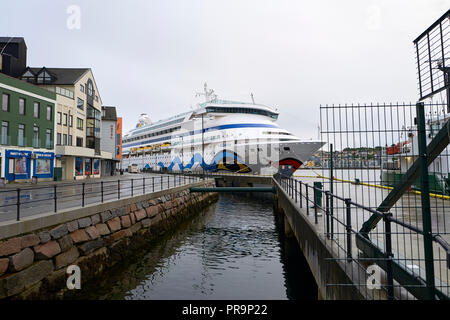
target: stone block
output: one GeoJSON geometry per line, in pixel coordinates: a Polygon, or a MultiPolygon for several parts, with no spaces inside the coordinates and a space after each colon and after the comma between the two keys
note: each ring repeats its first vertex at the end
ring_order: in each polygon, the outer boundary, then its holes
{"type": "Polygon", "coordinates": [[[147,215],[145,209],[140,209],[135,212],[136,220],[139,221],[147,217],[147,215]]]}
{"type": "Polygon", "coordinates": [[[0,299],[6,297],[16,294],[20,292],[26,287],[28,287],[40,281],[49,275],[50,275],[54,268],[52,260],[44,260],[34,264],[30,267],[20,272],[9,275],[0,279],[0,299]]]}
{"type": "Polygon", "coordinates": [[[30,248],[26,248],[19,252],[19,253],[15,254],[9,258],[9,270],[13,272],[17,272],[22,270],[26,268],[32,264],[34,260],[34,252],[30,248]]]}
{"type": "Polygon", "coordinates": [[[68,265],[75,261],[79,256],[79,254],[78,250],[74,245],[71,249],[63,253],[61,253],[55,257],[55,267],[56,269],[60,269],[60,268],[68,265]]]}
{"type": "Polygon", "coordinates": [[[58,241],[59,245],[62,251],[64,252],[68,250],[73,246],[73,242],[72,238],[70,235],[70,234],[58,239],[58,241]]]}
{"type": "Polygon", "coordinates": [[[44,244],[35,246],[34,250],[36,254],[36,260],[40,260],[49,259],[58,254],[62,251],[57,241],[53,240],[44,244]]]}
{"type": "Polygon", "coordinates": [[[85,229],[86,232],[92,240],[96,239],[100,237],[100,235],[95,226],[91,226],[85,229]]]}
{"type": "Polygon", "coordinates": [[[101,222],[101,219],[99,214],[94,214],[96,215],[91,216],[91,219],[92,225],[95,225],[101,222]]]}
{"type": "Polygon", "coordinates": [[[134,213],[132,212],[128,215],[130,216],[131,223],[133,226],[136,222],[136,218],[134,213]]]}
{"type": "Polygon", "coordinates": [[[43,231],[42,233],[41,231],[38,235],[40,239],[40,244],[45,243],[51,240],[51,236],[49,232],[43,231]]]}
{"type": "Polygon", "coordinates": [[[122,208],[116,208],[112,210],[111,211],[113,217],[119,217],[125,215],[126,213],[125,207],[120,207],[122,208]]]}
{"type": "Polygon", "coordinates": [[[116,217],[111,220],[107,221],[107,224],[111,232],[114,232],[121,229],[120,217],[116,217]]]}
{"type": "Polygon", "coordinates": [[[86,218],[77,219],[79,228],[85,228],[89,226],[91,226],[92,222],[90,217],[84,217],[86,218]]]}
{"type": "Polygon", "coordinates": [[[128,205],[130,212],[133,212],[137,210],[136,204],[133,203],[133,204],[128,205]]]}
{"type": "Polygon", "coordinates": [[[145,219],[144,218],[141,222],[143,227],[147,227],[151,225],[151,219],[149,218],[145,219]]]}
{"type": "Polygon", "coordinates": [[[52,238],[54,239],[58,239],[68,234],[68,229],[66,224],[63,224],[56,227],[49,231],[52,238]]]}
{"type": "Polygon", "coordinates": [[[104,243],[103,239],[99,239],[91,241],[90,241],[83,244],[79,246],[79,251],[80,251],[82,255],[86,255],[92,252],[97,249],[102,247],[104,244],[104,243]]]}
{"type": "Polygon", "coordinates": [[[100,216],[102,223],[104,223],[112,219],[113,217],[113,216],[109,210],[103,212],[102,213],[101,211],[100,216]]]}
{"type": "Polygon", "coordinates": [[[107,225],[102,223],[98,223],[100,224],[95,225],[95,227],[100,235],[102,236],[110,234],[110,231],[107,225]]]}
{"type": "Polygon", "coordinates": [[[79,229],[78,222],[77,220],[72,220],[74,221],[71,221],[67,223],[67,227],[69,232],[73,232],[79,229]]]}
{"type": "Polygon", "coordinates": [[[133,234],[134,234],[140,230],[142,226],[141,222],[139,222],[133,225],[129,228],[132,233],[133,234]]]}
{"type": "Polygon", "coordinates": [[[9,263],[9,259],[7,258],[0,258],[0,275],[1,275],[7,271],[9,263]]]}
{"type": "Polygon", "coordinates": [[[19,237],[15,237],[17,238],[12,238],[5,241],[0,242],[0,257],[3,256],[8,256],[8,255],[20,252],[22,248],[21,245],[21,238],[19,237]]]}
{"type": "Polygon", "coordinates": [[[71,233],[70,234],[70,235],[74,243],[79,243],[84,242],[89,240],[88,236],[84,230],[82,229],[80,229],[75,231],[71,233]]]}
{"type": "Polygon", "coordinates": [[[125,215],[127,216],[122,216],[121,219],[121,223],[124,228],[127,228],[131,226],[131,220],[129,215],[125,215]]]}
{"type": "Polygon", "coordinates": [[[151,206],[147,208],[146,207],[147,216],[150,218],[152,218],[157,215],[160,209],[159,210],[159,206],[151,206]]]}
{"type": "Polygon", "coordinates": [[[40,242],[40,237],[34,234],[30,234],[22,237],[21,238],[21,245],[22,249],[27,247],[31,247],[39,244],[40,242]]]}

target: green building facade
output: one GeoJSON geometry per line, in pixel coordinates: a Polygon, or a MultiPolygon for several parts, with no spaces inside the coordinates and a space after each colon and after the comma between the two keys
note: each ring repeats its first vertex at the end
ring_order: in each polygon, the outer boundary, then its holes
{"type": "Polygon", "coordinates": [[[53,171],[55,160],[54,146],[55,140],[55,116],[56,94],[39,87],[0,73],[0,178],[4,181],[10,182],[15,181],[28,181],[33,177],[46,180],[53,180],[53,171]]]}

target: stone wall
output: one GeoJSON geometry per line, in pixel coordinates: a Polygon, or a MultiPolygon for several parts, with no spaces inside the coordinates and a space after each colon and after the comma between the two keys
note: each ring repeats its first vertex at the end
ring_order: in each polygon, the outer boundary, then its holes
{"type": "MultiPolygon", "coordinates": [[[[6,298],[13,299],[49,299],[62,298],[67,291],[66,286],[67,275],[66,270],[68,265],[78,265],[81,270],[81,283],[88,281],[113,265],[142,248],[165,231],[172,227],[179,221],[192,214],[196,213],[217,199],[217,193],[190,193],[188,188],[181,189],[177,188],[174,192],[147,199],[133,203],[129,201],[126,205],[104,210],[104,206],[98,204],[99,211],[91,207],[89,211],[95,213],[90,215],[46,228],[37,230],[5,239],[0,242],[0,299],[6,298]]],[[[213,183],[206,183],[205,186],[213,186],[213,183]]]]}

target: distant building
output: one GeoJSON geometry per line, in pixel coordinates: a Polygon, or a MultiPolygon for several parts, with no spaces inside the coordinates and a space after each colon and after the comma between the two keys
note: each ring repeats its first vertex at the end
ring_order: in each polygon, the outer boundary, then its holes
{"type": "Polygon", "coordinates": [[[27,57],[27,47],[24,38],[20,37],[0,37],[0,72],[13,77],[18,77],[22,74],[26,67],[27,57]]]}
{"type": "Polygon", "coordinates": [[[119,169],[118,164],[120,163],[121,155],[121,139],[122,129],[121,121],[122,119],[117,117],[116,108],[109,106],[102,106],[101,133],[102,131],[101,140],[101,150],[112,154],[112,159],[106,159],[102,160],[102,167],[101,176],[107,176],[114,175],[117,169],[119,169]]]}
{"type": "Polygon", "coordinates": [[[20,77],[23,81],[40,86],[56,94],[56,119],[55,123],[56,139],[55,149],[57,174],[64,179],[82,179],[90,177],[100,177],[101,171],[101,160],[107,159],[111,160],[113,156],[112,152],[101,151],[101,101],[91,68],[51,68],[41,67],[37,68],[27,67],[20,77]]]}
{"type": "Polygon", "coordinates": [[[53,180],[55,159],[54,140],[55,133],[54,128],[54,113],[56,102],[56,94],[52,92],[1,73],[0,74],[0,103],[1,107],[0,116],[1,129],[0,134],[0,177],[8,182],[17,181],[27,182],[34,176],[41,180],[53,180]]]}

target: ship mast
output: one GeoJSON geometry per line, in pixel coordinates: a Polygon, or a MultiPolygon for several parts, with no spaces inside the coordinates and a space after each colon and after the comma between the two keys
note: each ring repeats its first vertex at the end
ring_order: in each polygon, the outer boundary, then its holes
{"type": "Polygon", "coordinates": [[[196,97],[201,96],[205,96],[205,102],[211,102],[217,99],[217,95],[215,94],[213,89],[208,89],[207,84],[205,81],[204,88],[204,93],[196,92],[196,97]]]}

